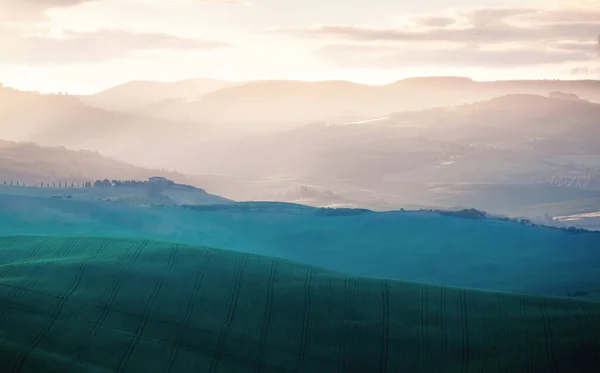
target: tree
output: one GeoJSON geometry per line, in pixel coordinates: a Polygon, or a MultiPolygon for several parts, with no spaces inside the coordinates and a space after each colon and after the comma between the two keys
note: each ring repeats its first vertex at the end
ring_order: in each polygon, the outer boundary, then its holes
{"type": "Polygon", "coordinates": [[[102,180],[96,180],[94,183],[94,188],[110,188],[112,185],[110,180],[106,179],[102,180]]]}

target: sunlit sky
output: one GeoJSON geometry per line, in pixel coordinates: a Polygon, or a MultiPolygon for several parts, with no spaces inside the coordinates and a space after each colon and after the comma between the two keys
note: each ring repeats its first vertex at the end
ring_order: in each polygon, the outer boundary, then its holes
{"type": "Polygon", "coordinates": [[[418,0],[29,0],[0,0],[0,82],[21,89],[49,92],[91,93],[132,80],[152,80],[169,81],[199,77],[241,81],[261,79],[334,80],[340,79],[372,84],[382,84],[413,76],[436,75],[459,75],[481,80],[506,79],[600,79],[600,0],[418,0]]]}

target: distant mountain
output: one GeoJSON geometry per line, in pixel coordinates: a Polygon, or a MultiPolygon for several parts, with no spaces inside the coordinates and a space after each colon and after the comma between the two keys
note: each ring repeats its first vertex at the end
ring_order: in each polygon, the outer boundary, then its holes
{"type": "Polygon", "coordinates": [[[457,77],[422,77],[401,80],[384,87],[388,95],[404,97],[402,101],[397,107],[396,111],[418,110],[428,108],[443,106],[450,106],[486,100],[500,96],[512,94],[529,94],[546,96],[551,93],[560,92],[564,94],[574,94],[585,100],[600,102],[600,80],[518,80],[496,81],[475,81],[469,78],[457,77]]]}
{"type": "Polygon", "coordinates": [[[158,163],[163,156],[158,145],[164,142],[177,143],[188,139],[203,129],[201,124],[174,123],[158,119],[131,114],[114,112],[87,106],[77,97],[64,95],[42,94],[35,92],[26,92],[0,86],[0,133],[3,139],[14,141],[31,141],[47,146],[66,146],[70,148],[94,150],[141,164],[158,163]],[[153,151],[143,151],[152,147],[153,151]]]}
{"type": "Polygon", "coordinates": [[[320,206],[332,203],[350,203],[374,209],[387,208],[371,206],[372,201],[385,200],[390,206],[425,205],[477,207],[510,215],[541,216],[545,213],[566,215],[595,209],[600,197],[600,158],[600,105],[567,94],[559,95],[512,94],[468,104],[392,114],[379,121],[336,125],[307,125],[291,130],[280,130],[230,139],[226,137],[208,141],[198,138],[198,144],[187,148],[186,155],[173,162],[191,168],[196,172],[243,176],[247,180],[255,180],[253,188],[264,188],[264,196],[280,193],[277,198],[320,206]],[[292,189],[303,184],[314,186],[316,190],[292,189]],[[330,190],[338,194],[332,196],[321,192],[330,190]],[[211,159],[215,162],[198,162],[197,159],[211,159]],[[339,196],[348,201],[338,201],[339,196]]]}
{"type": "MultiPolygon", "coordinates": [[[[153,118],[163,121],[224,123],[239,124],[243,127],[278,127],[323,121],[334,123],[343,123],[381,117],[393,112],[418,110],[471,103],[509,94],[524,94],[547,95],[552,92],[561,92],[566,95],[574,94],[585,100],[600,102],[600,81],[587,80],[577,81],[546,80],[534,81],[501,81],[479,82],[463,77],[424,77],[406,79],[383,86],[366,85],[344,81],[324,81],[312,82],[277,80],[240,83],[209,79],[194,79],[172,82],[133,81],[93,95],[74,97],[61,96],[61,105],[56,106],[59,99],[55,98],[50,106],[54,109],[49,117],[44,111],[33,111],[39,120],[49,121],[55,117],[57,109],[63,107],[68,99],[71,105],[85,105],[88,110],[104,109],[94,115],[106,115],[106,111],[125,112],[136,117],[153,118]]],[[[124,119],[106,117],[103,122],[118,123],[124,119]]]]}
{"type": "MultiPolygon", "coordinates": [[[[527,146],[537,146],[552,140],[554,145],[556,141],[584,144],[593,143],[600,147],[600,104],[584,100],[568,94],[554,92],[547,96],[528,94],[509,94],[483,101],[450,107],[398,113],[390,116],[389,123],[401,123],[405,125],[416,125],[420,127],[438,130],[439,138],[479,140],[497,144],[501,143],[506,146],[527,143],[527,146]]],[[[547,150],[559,153],[559,148],[547,150]]]]}
{"type": "Polygon", "coordinates": [[[206,79],[200,78],[169,82],[143,81],[134,81],[117,86],[92,95],[80,96],[81,100],[88,105],[108,110],[123,111],[136,111],[148,105],[166,100],[179,99],[184,101],[191,100],[195,100],[208,93],[224,88],[230,87],[240,83],[231,82],[213,79],[206,79]]]}
{"type": "MultiPolygon", "coordinates": [[[[449,92],[454,92],[456,96],[462,96],[470,101],[476,96],[478,101],[512,93],[545,95],[554,91],[573,93],[587,100],[600,101],[600,80],[509,80],[487,81],[477,81],[464,77],[417,77],[400,80],[385,87],[391,91],[398,93],[413,93],[406,98],[415,100],[426,94],[439,93],[439,98],[446,98],[450,101],[449,92]]],[[[454,97],[457,102],[459,97],[454,97]]]]}
{"type": "Polygon", "coordinates": [[[345,121],[378,113],[382,107],[378,102],[377,87],[342,81],[309,82],[293,81],[255,81],[222,89],[209,93],[194,101],[178,99],[158,102],[147,106],[143,109],[144,115],[172,120],[201,121],[235,124],[236,123],[255,124],[263,127],[267,125],[281,127],[287,124],[304,124],[308,122],[324,120],[336,120],[345,121]],[[354,107],[359,101],[363,104],[354,107]]]}
{"type": "Polygon", "coordinates": [[[398,111],[417,110],[435,107],[457,105],[484,100],[507,94],[531,94],[546,95],[554,91],[576,94],[585,99],[600,101],[600,81],[511,81],[477,82],[468,78],[454,77],[428,77],[407,79],[383,86],[373,86],[341,81],[304,82],[298,81],[256,81],[220,89],[205,95],[194,101],[180,99],[156,102],[143,108],[144,115],[172,120],[184,120],[235,123],[254,123],[261,126],[305,123],[317,121],[324,121],[337,123],[368,119],[398,111]]]}
{"type": "Polygon", "coordinates": [[[600,81],[517,81],[477,82],[467,78],[441,77],[407,79],[385,86],[372,86],[342,81],[305,82],[293,81],[258,81],[241,84],[209,80],[193,80],[171,83],[133,82],[87,97],[77,97],[57,95],[43,95],[0,87],[0,127],[3,131],[3,137],[12,140],[28,140],[50,145],[65,145],[104,151],[108,148],[97,145],[106,137],[122,140],[111,144],[111,153],[120,157],[128,154],[127,147],[137,143],[154,143],[166,139],[172,142],[187,141],[192,138],[207,135],[200,130],[209,123],[223,130],[234,128],[250,129],[261,128],[283,128],[319,122],[346,123],[385,117],[390,113],[420,110],[473,103],[508,94],[533,94],[546,96],[551,93],[575,94],[583,100],[600,101],[600,81]],[[105,99],[113,103],[99,105],[105,99]],[[89,105],[106,106],[102,110],[89,105]],[[128,113],[119,113],[110,110],[122,110],[128,113]],[[139,101],[134,105],[130,99],[139,101]]]}
{"type": "MultiPolygon", "coordinates": [[[[339,196],[361,206],[383,200],[391,206],[432,205],[477,207],[503,213],[566,215],[591,212],[591,206],[597,206],[600,178],[600,108],[587,88],[596,82],[505,82],[481,83],[462,78],[424,78],[407,80],[384,87],[366,86],[345,82],[256,82],[208,93],[201,101],[178,104],[179,110],[171,110],[167,99],[161,106],[162,116],[179,115],[188,121],[166,120],[91,108],[76,97],[25,92],[0,88],[0,132],[5,139],[34,141],[43,145],[64,145],[73,149],[84,148],[151,168],[177,168],[188,173],[204,175],[196,184],[238,200],[261,199],[291,190],[299,185],[313,185],[321,191],[334,191],[339,196]],[[480,99],[475,98],[520,87],[543,90],[543,94],[511,93],[480,99]],[[376,121],[358,120],[361,108],[387,110],[384,114],[365,117],[376,121]],[[267,124],[275,130],[251,134],[247,129],[267,124]],[[322,121],[306,125],[309,118],[337,117],[335,123],[322,121]],[[430,107],[408,111],[405,107],[415,107],[429,97],[430,107]],[[213,115],[211,127],[199,121],[198,117],[213,115]],[[223,119],[239,124],[240,129],[232,130],[223,119]],[[444,102],[447,106],[432,108],[434,102],[444,102]],[[292,129],[285,127],[291,123],[298,125],[292,129]],[[263,116],[277,121],[259,120],[263,116]]],[[[334,200],[337,196],[312,196],[315,205],[334,200]]]]}

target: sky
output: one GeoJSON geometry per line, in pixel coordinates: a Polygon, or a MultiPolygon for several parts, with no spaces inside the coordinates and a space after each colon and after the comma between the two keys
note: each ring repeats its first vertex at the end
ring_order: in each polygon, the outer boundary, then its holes
{"type": "Polygon", "coordinates": [[[274,0],[0,0],[0,82],[19,89],[76,94],[92,93],[132,80],[150,80],[169,81],[200,77],[239,81],[263,79],[327,80],[346,80],[369,84],[385,84],[411,76],[466,76],[479,80],[516,79],[600,79],[600,0],[274,0]]]}

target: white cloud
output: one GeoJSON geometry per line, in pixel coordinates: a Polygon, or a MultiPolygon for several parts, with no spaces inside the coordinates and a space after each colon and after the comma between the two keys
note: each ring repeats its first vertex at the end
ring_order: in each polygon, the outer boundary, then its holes
{"type": "Polygon", "coordinates": [[[342,44],[338,45],[328,45],[318,49],[317,53],[338,66],[349,68],[371,68],[390,69],[415,66],[426,67],[477,67],[482,66],[494,68],[521,67],[559,63],[570,61],[586,61],[590,59],[589,55],[580,51],[543,49],[487,49],[472,45],[455,48],[435,49],[408,48],[395,46],[378,46],[342,44]]]}
{"type": "Polygon", "coordinates": [[[541,41],[548,40],[555,41],[566,40],[593,41],[600,31],[600,11],[571,11],[567,13],[523,8],[490,8],[488,9],[476,9],[456,14],[454,18],[428,15],[415,19],[415,24],[384,28],[375,26],[343,25],[328,24],[301,29],[281,29],[275,31],[297,36],[339,39],[354,41],[391,42],[425,42],[442,41],[460,43],[469,43],[476,42],[493,44],[514,41],[541,41]],[[432,19],[446,24],[431,25],[432,19]]]}
{"type": "Polygon", "coordinates": [[[451,14],[430,14],[410,18],[404,23],[395,27],[380,27],[368,25],[325,24],[306,28],[282,29],[273,32],[311,39],[321,44],[317,54],[342,66],[350,65],[367,67],[392,68],[412,64],[442,66],[462,66],[503,67],[562,63],[572,61],[584,61],[593,58],[600,49],[600,8],[575,7],[572,2],[569,7],[546,9],[515,7],[469,9],[456,11],[451,14]],[[454,46],[449,50],[438,49],[439,44],[454,46]]]}
{"type": "Polygon", "coordinates": [[[42,16],[46,10],[58,8],[65,8],[75,6],[88,1],[95,1],[93,0],[0,0],[0,21],[16,22],[36,20],[42,16]]]}
{"type": "Polygon", "coordinates": [[[52,37],[44,35],[16,35],[9,32],[3,35],[0,28],[0,63],[38,65],[47,65],[96,62],[115,58],[126,57],[135,52],[154,50],[191,51],[206,50],[227,47],[228,44],[216,41],[186,38],[160,33],[142,33],[119,30],[103,30],[95,32],[65,32],[59,37],[52,37]]]}

